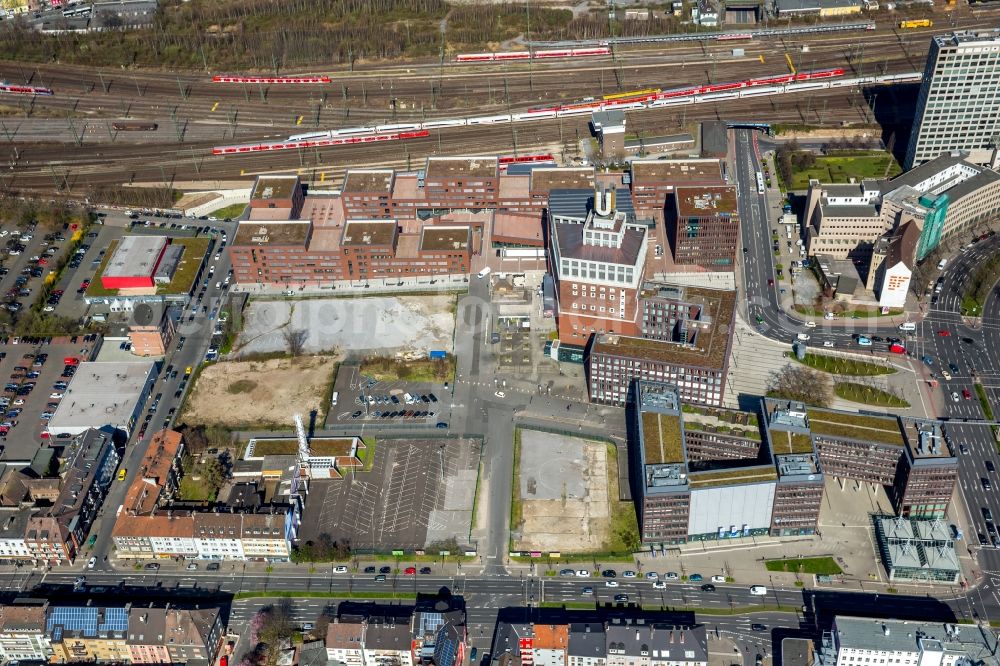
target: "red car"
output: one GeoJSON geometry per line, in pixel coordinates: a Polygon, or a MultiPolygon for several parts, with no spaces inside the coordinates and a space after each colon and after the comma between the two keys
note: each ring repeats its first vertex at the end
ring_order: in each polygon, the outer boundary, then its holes
{"type": "Polygon", "coordinates": [[[772,279],[768,279],[768,286],[774,286],[774,280],[772,279]]]}
{"type": "Polygon", "coordinates": [[[415,575],[416,573],[416,568],[414,567],[409,567],[405,569],[404,574],[407,575],[415,575]]]}
{"type": "Polygon", "coordinates": [[[969,390],[967,389],[963,389],[962,392],[963,398],[966,400],[971,400],[971,394],[969,390]]]}
{"type": "Polygon", "coordinates": [[[941,337],[948,337],[951,335],[950,331],[946,330],[940,330],[936,333],[941,337]]]}

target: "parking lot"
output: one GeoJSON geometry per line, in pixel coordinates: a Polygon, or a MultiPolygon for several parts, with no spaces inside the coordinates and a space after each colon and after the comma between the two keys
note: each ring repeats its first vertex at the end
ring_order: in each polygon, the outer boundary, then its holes
{"type": "Polygon", "coordinates": [[[2,402],[8,401],[0,428],[0,443],[3,447],[3,461],[29,461],[46,438],[42,436],[47,420],[41,418],[41,414],[54,412],[64,391],[56,387],[71,380],[63,360],[70,357],[83,361],[89,359],[97,342],[95,336],[80,336],[75,338],[55,338],[48,344],[41,343],[29,344],[19,338],[9,338],[6,344],[0,344],[0,353],[5,355],[0,361],[0,373],[6,384],[2,402]],[[41,360],[39,354],[45,355],[41,360]]]}
{"type": "MultiPolygon", "coordinates": [[[[4,294],[5,308],[15,320],[24,315],[39,296],[45,278],[59,262],[70,243],[68,239],[74,231],[68,226],[51,231],[29,224],[19,231],[8,229],[0,230],[0,244],[4,250],[0,280],[0,289],[4,294]]],[[[49,312],[55,308],[50,306],[49,312]]]]}
{"type": "Polygon", "coordinates": [[[464,545],[468,534],[480,458],[480,441],[467,439],[420,439],[416,440],[377,440],[373,470],[349,475],[340,481],[311,481],[309,497],[303,518],[301,539],[304,543],[326,533],[336,540],[348,540],[355,552],[368,550],[421,549],[432,543],[454,538],[464,545]]]}
{"type": "Polygon", "coordinates": [[[397,380],[387,381],[377,381],[360,374],[357,366],[342,366],[338,374],[335,390],[338,397],[337,405],[330,409],[327,421],[329,425],[354,421],[367,422],[410,424],[420,424],[446,422],[450,408],[451,384],[437,384],[397,380]]]}

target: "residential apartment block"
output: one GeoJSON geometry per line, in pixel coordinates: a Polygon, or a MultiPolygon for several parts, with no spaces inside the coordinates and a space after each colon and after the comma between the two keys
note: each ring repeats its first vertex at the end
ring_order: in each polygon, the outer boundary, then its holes
{"type": "Polygon", "coordinates": [[[179,557],[193,559],[283,562],[289,559],[301,508],[298,498],[287,494],[289,484],[275,483],[274,497],[270,503],[255,502],[215,507],[222,510],[197,512],[186,507],[172,508],[171,501],[180,479],[180,460],[184,450],[183,438],[178,431],[164,430],[154,434],[144,456],[139,472],[126,493],[122,510],[111,533],[119,556],[138,559],[179,557]]]}
{"type": "Polygon", "coordinates": [[[988,163],[993,157],[1000,125],[1000,78],[996,75],[1000,67],[1000,29],[953,31],[932,37],[904,165],[909,169],[951,151],[969,152],[971,161],[980,164],[988,163]]]}
{"type": "Polygon", "coordinates": [[[76,606],[54,605],[30,601],[0,606],[0,656],[6,661],[42,661],[50,663],[64,663],[187,664],[195,666],[210,666],[221,644],[224,628],[219,610],[214,608],[200,609],[125,605],[121,606],[76,606]]]}
{"type": "Polygon", "coordinates": [[[466,637],[465,611],[463,607],[439,600],[429,601],[418,599],[415,606],[404,606],[346,602],[339,604],[337,614],[328,626],[325,639],[327,661],[341,663],[347,666],[418,666],[432,663],[436,666],[458,666],[464,662],[466,637]]]}
{"type": "Polygon", "coordinates": [[[563,618],[547,618],[544,612],[534,623],[515,623],[500,621],[497,626],[491,656],[493,665],[550,666],[706,666],[708,658],[707,638],[704,626],[680,624],[651,615],[620,615],[596,617],[591,621],[583,620],[568,622],[563,618]]]}
{"type": "Polygon", "coordinates": [[[0,557],[12,560],[55,565],[72,563],[83,547],[121,459],[109,433],[89,430],[67,442],[56,478],[37,479],[25,482],[21,505],[16,510],[17,516],[0,511],[0,518],[5,520],[0,529],[4,543],[0,551],[0,557]]]}
{"type": "Polygon", "coordinates": [[[735,315],[736,292],[689,286],[678,286],[655,282],[645,282],[638,293],[638,310],[641,314],[635,335],[608,334],[598,333],[591,344],[587,364],[591,401],[625,406],[633,379],[674,383],[685,401],[710,405],[722,405],[732,342],[732,327],[735,315]]]}

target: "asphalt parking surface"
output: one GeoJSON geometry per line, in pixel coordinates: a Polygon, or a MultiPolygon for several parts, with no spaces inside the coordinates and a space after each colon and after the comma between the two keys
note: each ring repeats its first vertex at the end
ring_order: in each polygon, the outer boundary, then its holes
{"type": "Polygon", "coordinates": [[[61,377],[64,370],[64,358],[70,356],[78,358],[82,361],[90,358],[96,341],[84,342],[80,335],[76,344],[69,342],[70,338],[56,338],[67,342],[61,344],[13,344],[14,337],[5,345],[0,345],[0,351],[6,353],[6,358],[0,360],[0,374],[5,382],[19,383],[34,382],[36,387],[28,395],[20,396],[5,392],[12,402],[5,414],[11,409],[21,408],[21,414],[11,419],[16,422],[5,437],[0,437],[0,443],[4,448],[3,460],[7,461],[20,460],[30,461],[35,452],[45,441],[40,435],[48,423],[39,417],[43,412],[54,411],[46,406],[59,403],[59,399],[50,398],[50,394],[57,392],[53,387],[56,382],[63,381],[69,383],[70,379],[61,377]],[[22,366],[39,373],[39,377],[12,380],[11,376],[17,366],[22,366]],[[42,367],[33,367],[33,359],[24,357],[29,354],[33,357],[39,353],[48,354],[47,360],[42,367]],[[23,405],[13,404],[19,398],[25,400],[23,405]]]}
{"type": "MultiPolygon", "coordinates": [[[[303,518],[300,541],[316,540],[321,534],[329,534],[334,540],[348,540],[354,552],[425,548],[429,528],[433,532],[432,513],[445,508],[446,487],[458,472],[472,464],[469,452],[475,448],[472,440],[446,439],[428,440],[379,440],[376,445],[375,459],[371,471],[352,474],[340,480],[310,482],[309,503],[303,518]]],[[[467,500],[471,511],[472,492],[467,500]]]]}

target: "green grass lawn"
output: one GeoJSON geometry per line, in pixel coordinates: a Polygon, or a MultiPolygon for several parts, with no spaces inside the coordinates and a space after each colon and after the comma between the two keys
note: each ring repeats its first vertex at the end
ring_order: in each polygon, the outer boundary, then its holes
{"type": "Polygon", "coordinates": [[[190,476],[186,475],[180,481],[178,492],[179,499],[189,501],[208,501],[214,499],[214,495],[211,494],[208,485],[199,480],[192,480],[190,476]]]}
{"type": "Polygon", "coordinates": [[[900,174],[902,170],[890,154],[880,151],[874,151],[869,154],[853,154],[849,156],[820,156],[816,158],[816,163],[811,169],[794,171],[790,190],[806,190],[810,179],[817,179],[824,183],[848,183],[852,177],[859,181],[863,179],[879,179],[900,174]]]}
{"type": "Polygon", "coordinates": [[[210,217],[215,217],[221,220],[230,219],[237,219],[243,212],[247,205],[244,203],[239,203],[217,209],[209,214],[210,217]]]}
{"type": "Polygon", "coordinates": [[[853,382],[837,382],[833,390],[837,396],[850,401],[868,405],[901,408],[905,408],[911,406],[908,401],[881,389],[853,382]]]}
{"type": "Polygon", "coordinates": [[[827,575],[835,575],[843,572],[832,557],[817,557],[815,558],[800,558],[770,560],[765,562],[766,570],[774,572],[782,572],[827,575]]]}
{"type": "MultiPolygon", "coordinates": [[[[804,359],[799,362],[814,369],[833,374],[857,376],[866,376],[892,374],[896,371],[893,367],[850,359],[812,353],[807,353],[804,359]]],[[[798,359],[793,354],[792,358],[798,359]]]]}

